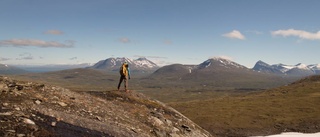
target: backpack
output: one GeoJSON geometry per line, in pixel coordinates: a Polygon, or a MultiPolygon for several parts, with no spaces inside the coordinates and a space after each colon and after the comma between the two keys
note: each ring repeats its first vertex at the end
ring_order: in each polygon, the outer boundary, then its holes
{"type": "Polygon", "coordinates": [[[123,68],[123,64],[120,68],[119,72],[121,76],[122,75],[123,76],[124,75],[123,68]]]}
{"type": "Polygon", "coordinates": [[[121,76],[126,76],[127,72],[126,74],[126,69],[124,65],[123,64],[120,68],[120,72],[119,70],[121,76]]]}

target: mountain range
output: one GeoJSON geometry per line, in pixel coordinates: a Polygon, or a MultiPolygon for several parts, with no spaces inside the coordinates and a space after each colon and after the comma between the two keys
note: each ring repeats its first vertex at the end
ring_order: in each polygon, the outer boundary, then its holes
{"type": "Polygon", "coordinates": [[[301,77],[320,74],[320,64],[307,65],[300,63],[296,65],[292,65],[278,64],[270,65],[260,60],[255,65],[252,69],[246,67],[235,62],[225,59],[216,57],[216,58],[209,59],[198,65],[190,65],[174,64],[161,67],[146,58],[131,59],[123,57],[119,57],[115,58],[111,57],[104,60],[101,60],[94,64],[94,65],[87,63],[72,65],[51,65],[39,66],[17,65],[13,66],[9,65],[0,64],[0,74],[20,74],[30,72],[45,72],[62,70],[66,69],[83,68],[88,68],[97,70],[105,72],[117,72],[122,64],[122,63],[126,62],[129,64],[131,72],[138,74],[152,74],[151,77],[161,74],[160,78],[161,77],[167,77],[167,78],[180,76],[178,77],[180,78],[197,77],[198,79],[201,77],[206,77],[207,72],[212,72],[219,74],[219,71],[226,73],[227,72],[230,74],[237,74],[241,73],[245,74],[251,70],[261,73],[269,74],[273,74],[283,76],[288,76],[301,77]]]}
{"type": "Polygon", "coordinates": [[[320,74],[320,64],[305,65],[305,64],[300,63],[296,65],[292,65],[278,64],[270,65],[262,61],[258,61],[252,69],[259,72],[273,74],[281,75],[294,76],[302,77],[311,75],[315,75],[320,74]]]}
{"type": "Polygon", "coordinates": [[[92,64],[88,63],[76,64],[60,64],[38,65],[10,65],[0,64],[0,74],[19,74],[31,72],[48,72],[64,70],[70,69],[83,68],[87,68],[94,69],[107,72],[118,72],[119,69],[122,64],[122,63],[126,62],[130,65],[131,72],[150,73],[154,72],[155,70],[159,68],[159,66],[153,62],[145,58],[131,59],[123,57],[122,58],[118,57],[116,58],[110,58],[103,60],[99,61],[96,63],[92,64]]]}
{"type": "Polygon", "coordinates": [[[113,71],[118,72],[119,70],[119,69],[124,62],[127,62],[129,65],[131,73],[132,72],[150,73],[155,71],[155,70],[159,68],[160,67],[153,62],[145,58],[140,58],[133,60],[134,59],[124,58],[126,57],[121,58],[117,57],[119,58],[109,58],[98,62],[89,68],[105,71],[113,71]]]}
{"type": "Polygon", "coordinates": [[[149,76],[149,79],[159,81],[161,82],[152,82],[155,83],[164,83],[160,86],[171,85],[176,85],[189,86],[194,87],[194,84],[199,85],[206,87],[225,87],[248,88],[268,88],[285,84],[292,80],[285,79],[279,76],[274,74],[260,73],[246,67],[230,60],[225,59],[221,58],[211,58],[198,65],[188,65],[176,64],[165,66],[159,69],[149,76]]]}

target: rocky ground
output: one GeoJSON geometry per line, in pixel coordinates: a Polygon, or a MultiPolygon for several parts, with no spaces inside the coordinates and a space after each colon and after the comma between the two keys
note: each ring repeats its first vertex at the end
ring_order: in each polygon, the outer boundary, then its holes
{"type": "Polygon", "coordinates": [[[13,80],[7,77],[0,76],[0,136],[8,137],[53,136],[71,137],[102,136],[108,137],[117,136],[138,136],[177,137],[181,136],[186,137],[208,137],[212,135],[175,110],[158,101],[149,98],[140,93],[132,92],[128,93],[116,91],[91,91],[81,92],[73,91],[60,87],[30,82],[13,80]]]}

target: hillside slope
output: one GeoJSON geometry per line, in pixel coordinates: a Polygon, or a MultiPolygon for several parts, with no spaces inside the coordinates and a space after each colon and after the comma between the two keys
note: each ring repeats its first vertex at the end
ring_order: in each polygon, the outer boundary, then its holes
{"type": "Polygon", "coordinates": [[[211,135],[184,116],[175,110],[155,100],[148,98],[141,94],[133,92],[129,93],[114,91],[88,91],[76,92],[60,87],[30,82],[18,81],[5,77],[0,76],[0,103],[1,107],[0,114],[0,136],[58,136],[67,137],[88,136],[92,137],[97,136],[149,136],[160,136],[207,137],[211,135]]]}
{"type": "Polygon", "coordinates": [[[283,132],[303,132],[307,133],[314,132],[320,132],[320,75],[306,78],[293,83],[289,85],[267,90],[262,92],[258,92],[218,98],[203,100],[195,100],[187,102],[172,102],[170,105],[207,130],[212,134],[218,136],[251,136],[277,134],[283,132]]]}

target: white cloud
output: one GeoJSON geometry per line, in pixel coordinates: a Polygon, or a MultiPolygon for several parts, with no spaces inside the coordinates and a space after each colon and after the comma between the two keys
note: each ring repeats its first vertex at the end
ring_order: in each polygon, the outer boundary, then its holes
{"type": "Polygon", "coordinates": [[[0,61],[5,61],[12,60],[10,58],[6,58],[0,57],[0,61]]]}
{"type": "Polygon", "coordinates": [[[35,58],[32,56],[28,56],[20,58],[17,60],[33,60],[35,58]]]}
{"type": "Polygon", "coordinates": [[[167,45],[171,45],[173,42],[170,40],[164,40],[164,42],[163,43],[167,45]]]}
{"type": "Polygon", "coordinates": [[[73,58],[69,58],[69,60],[76,60],[78,58],[76,57],[71,57],[73,58]]]}
{"type": "Polygon", "coordinates": [[[287,30],[281,30],[273,31],[270,33],[274,36],[275,36],[279,35],[284,37],[293,36],[298,37],[302,39],[313,40],[319,40],[320,38],[320,31],[319,31],[315,33],[309,32],[302,30],[289,29],[287,30]]]}
{"type": "Polygon", "coordinates": [[[237,30],[233,30],[232,32],[224,34],[222,36],[230,38],[235,39],[245,40],[245,36],[242,34],[240,34],[242,33],[237,30]]]}
{"type": "Polygon", "coordinates": [[[124,37],[122,38],[121,38],[118,40],[122,43],[130,43],[132,41],[128,38],[124,37]]]}
{"type": "Polygon", "coordinates": [[[8,40],[4,40],[0,41],[0,46],[5,46],[22,47],[32,46],[39,47],[44,47],[42,48],[48,47],[65,48],[69,47],[73,47],[74,43],[74,41],[66,41],[66,43],[61,43],[54,41],[47,41],[31,39],[12,39],[8,40]]]}
{"type": "Polygon", "coordinates": [[[19,58],[16,58],[16,60],[33,60],[34,58],[30,53],[26,52],[19,54],[19,58]]]}
{"type": "Polygon", "coordinates": [[[58,35],[62,35],[65,33],[63,31],[57,30],[47,30],[49,31],[45,31],[44,34],[58,35]]]}

